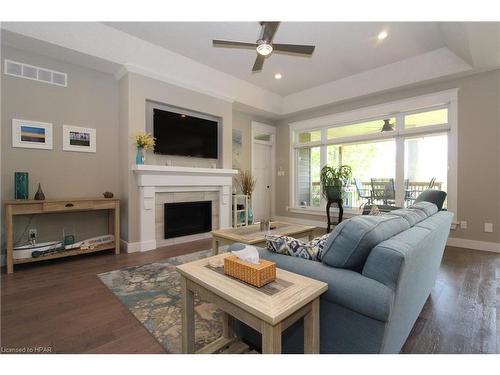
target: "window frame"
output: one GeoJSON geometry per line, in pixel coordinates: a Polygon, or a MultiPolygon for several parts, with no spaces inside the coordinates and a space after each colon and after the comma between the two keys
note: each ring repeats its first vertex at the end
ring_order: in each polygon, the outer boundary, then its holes
{"type": "MultiPolygon", "coordinates": [[[[289,123],[290,173],[290,190],[288,211],[318,215],[325,215],[326,201],[322,198],[320,208],[309,206],[299,206],[296,202],[296,178],[297,174],[296,157],[296,149],[300,148],[321,146],[320,169],[327,163],[327,146],[332,145],[365,142],[387,139],[395,139],[396,145],[396,168],[395,172],[396,200],[398,206],[404,202],[404,144],[406,137],[439,133],[448,133],[448,165],[447,186],[448,210],[457,217],[457,114],[458,88],[456,88],[381,104],[296,122],[289,123]],[[330,139],[327,138],[327,129],[384,118],[396,117],[396,125],[394,131],[389,133],[374,133],[330,139]],[[436,110],[443,108],[448,108],[448,123],[409,128],[405,128],[404,119],[408,115],[436,110]],[[321,141],[302,143],[298,143],[296,139],[297,132],[321,130],[321,141]]],[[[354,208],[344,209],[345,213],[356,214],[361,211],[354,208]]]]}

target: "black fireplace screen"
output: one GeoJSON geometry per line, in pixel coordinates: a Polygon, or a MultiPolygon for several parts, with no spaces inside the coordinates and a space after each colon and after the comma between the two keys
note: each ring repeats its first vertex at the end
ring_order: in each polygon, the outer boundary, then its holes
{"type": "Polygon", "coordinates": [[[165,239],[195,234],[208,232],[212,230],[212,201],[198,201],[196,202],[191,202],[169,203],[164,204],[164,237],[165,239]]]}

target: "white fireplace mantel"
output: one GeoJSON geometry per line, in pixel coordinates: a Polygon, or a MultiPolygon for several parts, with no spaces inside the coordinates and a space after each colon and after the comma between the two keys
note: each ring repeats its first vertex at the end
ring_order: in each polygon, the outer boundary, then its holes
{"type": "Polygon", "coordinates": [[[132,170],[137,177],[137,182],[139,189],[139,209],[140,213],[139,217],[140,227],[140,250],[143,251],[151,250],[156,248],[155,226],[155,201],[156,193],[163,192],[213,190],[219,191],[219,228],[230,227],[230,200],[232,181],[233,176],[238,173],[236,170],[228,169],[183,167],[177,166],[145,165],[133,165],[132,170]]]}
{"type": "Polygon", "coordinates": [[[200,184],[205,185],[225,185],[230,186],[232,183],[232,177],[239,172],[232,169],[204,168],[187,167],[173,166],[150,165],[135,165],[131,168],[138,177],[138,186],[185,186],[191,183],[195,186],[200,184]]]}

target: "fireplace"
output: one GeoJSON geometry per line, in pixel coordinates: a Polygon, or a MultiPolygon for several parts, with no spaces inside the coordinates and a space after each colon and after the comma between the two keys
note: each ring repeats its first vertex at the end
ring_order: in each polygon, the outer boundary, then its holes
{"type": "Polygon", "coordinates": [[[208,232],[212,230],[212,201],[196,201],[194,202],[189,202],[167,203],[164,204],[164,237],[165,239],[195,234],[208,232]]]}
{"type": "Polygon", "coordinates": [[[231,190],[233,178],[237,171],[232,169],[204,168],[156,165],[135,165],[132,169],[137,178],[138,192],[138,205],[129,202],[129,215],[138,215],[138,242],[126,242],[127,252],[147,251],[189,240],[196,240],[210,237],[210,231],[214,228],[226,228],[231,226],[231,190]],[[200,233],[189,236],[165,239],[165,203],[192,202],[198,201],[212,201],[212,219],[213,226],[204,233],[200,233]]]}

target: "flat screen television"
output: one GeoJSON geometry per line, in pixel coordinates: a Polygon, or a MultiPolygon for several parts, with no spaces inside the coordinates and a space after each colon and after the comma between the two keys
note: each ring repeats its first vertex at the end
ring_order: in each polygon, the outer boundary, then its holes
{"type": "Polygon", "coordinates": [[[159,154],[185,156],[216,159],[218,156],[218,122],[188,115],[162,110],[155,108],[153,111],[153,130],[156,141],[154,153],[159,154]]]}

